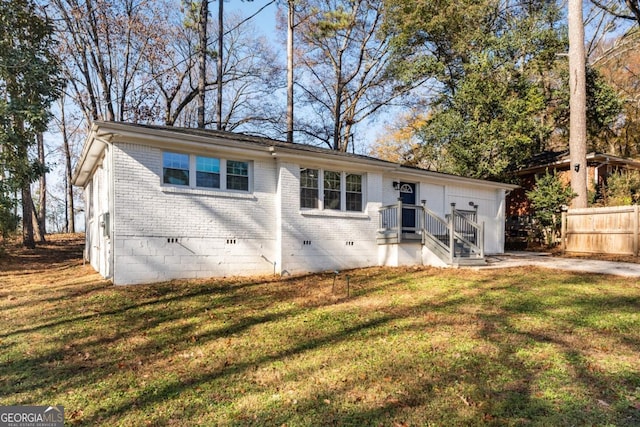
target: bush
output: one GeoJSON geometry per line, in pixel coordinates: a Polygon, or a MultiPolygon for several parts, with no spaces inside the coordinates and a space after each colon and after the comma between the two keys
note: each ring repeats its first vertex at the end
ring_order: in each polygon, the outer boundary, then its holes
{"type": "Polygon", "coordinates": [[[561,212],[562,208],[570,203],[572,199],[576,196],[568,185],[563,184],[555,172],[552,174],[547,170],[544,176],[537,177],[535,186],[532,190],[527,192],[527,196],[531,202],[532,207],[533,227],[534,232],[541,236],[548,247],[554,245],[559,235],[561,223],[561,212]]]}
{"type": "Polygon", "coordinates": [[[607,185],[605,191],[605,198],[607,206],[618,206],[631,205],[640,202],[640,172],[636,171],[618,171],[607,178],[607,185]]]}
{"type": "Polygon", "coordinates": [[[6,239],[9,235],[17,230],[19,223],[20,219],[21,218],[14,213],[15,204],[13,200],[5,197],[0,193],[0,236],[6,239]]]}

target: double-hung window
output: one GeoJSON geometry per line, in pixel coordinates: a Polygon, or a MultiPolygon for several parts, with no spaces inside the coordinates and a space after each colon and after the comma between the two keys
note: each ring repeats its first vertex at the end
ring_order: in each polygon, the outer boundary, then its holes
{"type": "Polygon", "coordinates": [[[318,192],[319,187],[318,184],[318,170],[314,169],[302,168],[300,174],[300,204],[301,208],[307,208],[318,209],[318,199],[319,201],[318,192]]]}
{"type": "Polygon", "coordinates": [[[341,210],[341,176],[340,172],[328,171],[324,171],[324,208],[326,209],[341,210]]]}
{"type": "Polygon", "coordinates": [[[250,162],[244,161],[171,152],[163,152],[163,171],[162,184],[183,186],[196,189],[219,189],[248,192],[250,188],[250,162]]]}
{"type": "Polygon", "coordinates": [[[362,211],[362,175],[356,174],[346,174],[346,211],[362,211]]]}
{"type": "Polygon", "coordinates": [[[300,168],[300,207],[303,209],[315,209],[344,211],[361,212],[363,208],[363,175],[359,174],[341,172],[318,169],[300,168]]]}
{"type": "Polygon", "coordinates": [[[220,188],[220,159],[200,156],[196,156],[196,187],[216,188],[220,188]]]}
{"type": "Polygon", "coordinates": [[[189,185],[189,155],[185,154],[169,152],[165,152],[163,155],[163,183],[167,184],[182,185],[189,185]]]}
{"type": "Polygon", "coordinates": [[[249,188],[248,183],[249,182],[248,175],[248,162],[236,161],[227,160],[227,189],[231,190],[235,190],[248,191],[249,188]]]}

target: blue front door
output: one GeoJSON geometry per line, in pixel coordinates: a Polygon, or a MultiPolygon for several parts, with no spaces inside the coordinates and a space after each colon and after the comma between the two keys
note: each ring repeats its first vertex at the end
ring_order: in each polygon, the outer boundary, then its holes
{"type": "Polygon", "coordinates": [[[400,182],[400,195],[403,205],[412,205],[412,208],[403,208],[402,215],[402,226],[403,232],[409,232],[413,233],[416,232],[416,211],[413,207],[416,203],[416,183],[410,183],[400,182]]]}

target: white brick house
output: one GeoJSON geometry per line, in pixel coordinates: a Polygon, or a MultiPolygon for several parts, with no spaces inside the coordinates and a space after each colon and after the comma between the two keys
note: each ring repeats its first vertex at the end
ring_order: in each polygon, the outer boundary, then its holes
{"type": "Polygon", "coordinates": [[[225,132],[104,122],[96,122],[91,129],[74,175],[74,184],[83,187],[86,201],[86,257],[97,271],[117,284],[145,283],[181,278],[265,274],[291,274],[379,265],[457,265],[471,260],[482,261],[485,253],[502,253],[504,245],[505,193],[516,187],[511,185],[465,178],[405,167],[381,160],[308,146],[225,132]]]}

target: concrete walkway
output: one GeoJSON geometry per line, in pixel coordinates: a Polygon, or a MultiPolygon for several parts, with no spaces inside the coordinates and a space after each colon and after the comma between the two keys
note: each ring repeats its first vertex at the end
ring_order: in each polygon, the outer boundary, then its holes
{"type": "Polygon", "coordinates": [[[508,252],[504,254],[487,256],[487,266],[477,267],[478,269],[501,268],[509,268],[523,266],[535,266],[552,269],[557,269],[583,273],[607,274],[628,277],[640,277],[640,264],[586,259],[582,258],[568,258],[554,257],[547,253],[525,252],[508,252]]]}

